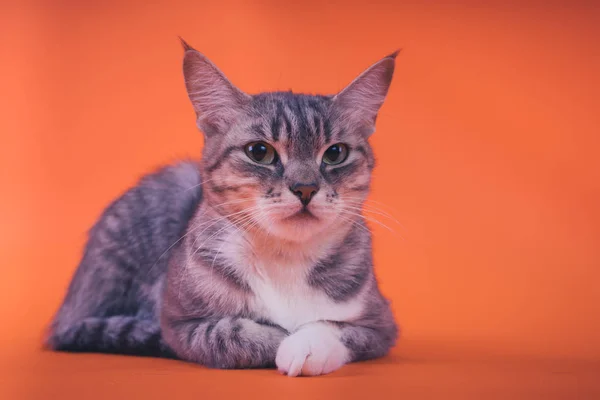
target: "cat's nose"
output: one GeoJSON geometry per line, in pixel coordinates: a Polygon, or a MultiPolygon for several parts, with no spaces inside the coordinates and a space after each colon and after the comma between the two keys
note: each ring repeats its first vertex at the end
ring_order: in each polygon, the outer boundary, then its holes
{"type": "Polygon", "coordinates": [[[319,187],[317,183],[308,183],[310,184],[302,183],[297,183],[290,186],[289,188],[292,192],[296,196],[300,199],[301,203],[305,206],[309,204],[314,195],[319,191],[319,187]]]}

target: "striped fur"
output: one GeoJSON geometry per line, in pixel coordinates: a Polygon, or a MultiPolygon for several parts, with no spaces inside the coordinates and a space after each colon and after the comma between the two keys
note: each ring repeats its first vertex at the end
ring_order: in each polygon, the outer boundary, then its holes
{"type": "Polygon", "coordinates": [[[348,362],[384,356],[396,341],[398,330],[388,302],[380,293],[373,270],[370,233],[359,211],[368,193],[374,158],[368,140],[392,78],[395,54],[380,60],[336,96],[307,95],[282,92],[247,95],[235,87],[209,60],[185,43],[184,74],[188,93],[198,117],[197,124],[206,136],[201,163],[184,162],[163,168],[147,176],[108,207],[91,231],[85,252],[51,328],[48,343],[53,349],[65,351],[98,352],[173,357],[217,368],[255,368],[276,366],[287,375],[317,375],[331,372],[348,362]],[[252,161],[243,149],[246,144],[259,141],[270,144],[279,156],[268,166],[252,161]],[[340,142],[348,147],[348,158],[337,166],[322,162],[327,147],[340,142]],[[302,184],[315,189],[309,203],[301,202],[292,188],[302,184]]]}

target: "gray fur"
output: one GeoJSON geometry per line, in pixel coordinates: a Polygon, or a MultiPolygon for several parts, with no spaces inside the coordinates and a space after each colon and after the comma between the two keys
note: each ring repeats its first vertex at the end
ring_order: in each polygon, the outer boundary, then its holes
{"type": "MultiPolygon", "coordinates": [[[[358,208],[368,193],[374,159],[367,137],[372,133],[377,112],[387,92],[393,69],[393,55],[376,64],[337,96],[304,95],[287,92],[248,95],[235,88],[213,64],[186,44],[184,71],[188,92],[206,139],[201,163],[184,162],[165,167],[145,177],[108,207],[90,232],[83,257],[52,324],[48,343],[53,349],[65,351],[98,352],[174,357],[217,368],[245,368],[272,367],[280,343],[290,332],[271,321],[252,306],[253,292],[241,256],[223,253],[220,249],[230,244],[232,232],[245,232],[279,240],[255,224],[249,227],[232,215],[243,213],[245,199],[256,197],[274,206],[285,200],[289,186],[300,183],[316,184],[324,202],[335,208],[350,198],[358,208]],[[244,144],[258,140],[277,144],[287,159],[268,166],[250,162],[244,151],[244,144]],[[353,158],[337,167],[312,162],[323,147],[338,142],[348,143],[353,158]]],[[[324,293],[336,303],[345,303],[360,295],[365,302],[361,315],[356,319],[331,321],[341,328],[343,341],[355,361],[384,356],[395,343],[398,332],[389,304],[379,291],[373,270],[370,232],[359,214],[355,211],[341,218],[338,236],[321,233],[329,244],[307,274],[306,282],[313,288],[324,293]]]]}
{"type": "Polygon", "coordinates": [[[318,288],[326,293],[333,299],[338,302],[343,302],[354,296],[371,279],[372,271],[371,241],[369,235],[366,235],[361,229],[366,229],[366,225],[362,224],[350,231],[345,238],[341,246],[326,257],[318,261],[308,276],[308,281],[311,286],[318,288]]]}
{"type": "Polygon", "coordinates": [[[155,345],[156,335],[160,330],[156,316],[160,301],[169,254],[169,248],[183,233],[201,198],[200,176],[197,165],[191,162],[184,162],[173,166],[166,167],[145,177],[134,187],[108,206],[97,223],[91,229],[82,259],[69,287],[63,303],[53,321],[48,344],[55,349],[71,351],[90,351],[131,352],[136,349],[138,354],[163,355],[166,347],[162,341],[155,345]],[[131,338],[122,337],[122,331],[131,331],[131,338]],[[144,347],[145,342],[151,342],[153,346],[144,347]],[[106,323],[99,323],[102,318],[106,318],[106,323]]]}
{"type": "Polygon", "coordinates": [[[398,337],[399,331],[394,319],[389,302],[382,295],[379,290],[375,279],[371,278],[368,283],[369,287],[368,303],[365,307],[365,312],[359,319],[349,322],[343,322],[339,324],[342,329],[342,341],[350,351],[352,355],[352,361],[362,361],[381,357],[387,354],[390,348],[395,344],[398,337]]]}

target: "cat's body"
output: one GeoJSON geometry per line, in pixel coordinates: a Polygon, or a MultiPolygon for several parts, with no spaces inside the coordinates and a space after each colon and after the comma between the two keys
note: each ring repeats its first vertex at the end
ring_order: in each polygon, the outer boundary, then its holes
{"type": "Polygon", "coordinates": [[[373,156],[367,141],[390,82],[395,54],[374,65],[337,96],[312,96],[287,93],[269,93],[249,96],[236,89],[207,59],[187,46],[184,66],[187,88],[206,139],[201,163],[185,162],[164,168],[148,176],[109,206],[91,232],[85,253],[55,320],[48,342],[53,349],[69,351],[92,351],[180,358],[218,368],[276,367],[289,375],[317,375],[333,371],[348,362],[384,356],[397,340],[397,328],[387,300],[380,294],[373,270],[370,232],[360,216],[360,208],[368,192],[373,156]]]}

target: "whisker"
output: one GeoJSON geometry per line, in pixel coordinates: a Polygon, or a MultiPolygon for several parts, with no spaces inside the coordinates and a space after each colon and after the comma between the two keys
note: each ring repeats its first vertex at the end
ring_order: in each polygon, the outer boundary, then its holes
{"type": "Polygon", "coordinates": [[[354,207],[347,205],[342,206],[345,207],[350,208],[354,210],[363,211],[383,216],[391,220],[399,225],[402,225],[399,221],[392,216],[378,209],[375,209],[368,206],[356,207],[354,207]]]}
{"type": "MultiPolygon", "coordinates": [[[[256,207],[251,207],[235,213],[231,214],[228,215],[227,218],[237,215],[245,213],[249,213],[258,209],[257,205],[256,207]]],[[[223,228],[222,228],[212,235],[206,240],[199,245],[196,250],[192,255],[196,253],[198,249],[202,248],[202,247],[206,242],[214,237],[224,230],[224,229],[228,227],[227,225],[223,228]]],[[[196,247],[196,245],[197,241],[194,241],[193,245],[191,246],[196,247]]],[[[205,229],[197,236],[199,237],[206,229],[205,229]]],[[[219,219],[223,221],[224,218],[219,219]]]]}
{"type": "Polygon", "coordinates": [[[199,183],[188,188],[183,190],[182,192],[186,192],[193,189],[203,185],[205,183],[207,183],[215,180],[219,178],[213,178],[211,179],[203,180],[199,183]]]}
{"type": "Polygon", "coordinates": [[[374,217],[368,217],[361,214],[353,211],[346,208],[342,208],[343,212],[352,215],[365,219],[367,221],[372,222],[381,226],[388,230],[395,235],[398,235],[402,240],[406,240],[394,230],[374,217]]]}
{"type": "Polygon", "coordinates": [[[395,210],[387,205],[386,204],[369,199],[364,200],[360,198],[347,196],[344,196],[341,198],[343,201],[352,200],[347,203],[361,207],[366,211],[377,211],[377,213],[381,213],[382,216],[385,216],[397,223],[400,227],[406,231],[408,230],[403,224],[398,221],[394,214],[388,212],[380,207],[387,207],[395,212],[395,210]],[[373,205],[367,203],[375,203],[379,205],[377,206],[373,205]]]}
{"type": "MultiPolygon", "coordinates": [[[[194,241],[192,245],[192,247],[196,247],[197,240],[200,236],[203,233],[218,222],[223,221],[237,215],[242,214],[247,212],[251,209],[256,208],[256,205],[255,207],[251,207],[237,212],[232,213],[213,219],[214,223],[208,226],[198,234],[198,237],[194,241]]],[[[201,224],[202,225],[205,223],[201,224]]]]}
{"type": "Polygon", "coordinates": [[[370,230],[367,228],[359,224],[357,221],[345,216],[339,215],[338,217],[350,223],[356,227],[360,229],[369,234],[371,234],[370,230]]]}
{"type": "MultiPolygon", "coordinates": [[[[234,213],[219,217],[211,220],[215,222],[208,222],[208,226],[203,229],[198,235],[192,244],[192,248],[195,248],[197,241],[200,237],[206,230],[224,220],[236,215],[246,212],[250,211],[257,207],[253,207],[234,213]]],[[[190,256],[193,257],[202,247],[206,243],[215,237],[226,229],[232,227],[229,225],[225,225],[225,227],[220,229],[216,232],[203,241],[201,245],[196,248],[190,256]]],[[[180,288],[184,277],[187,273],[189,265],[189,260],[183,268],[179,281],[179,288],[180,288]]],[[[205,223],[199,225],[205,225],[205,223]]]]}
{"type": "Polygon", "coordinates": [[[216,218],[199,224],[191,228],[188,228],[185,233],[167,248],[157,259],[149,269],[147,273],[149,274],[158,263],[162,257],[166,255],[174,246],[186,237],[192,233],[193,233],[202,227],[211,222],[220,220],[222,218],[216,218]]]}
{"type": "MultiPolygon", "coordinates": [[[[214,269],[214,265],[218,256],[219,256],[225,243],[227,243],[232,235],[236,233],[236,225],[229,226],[233,231],[223,240],[216,253],[213,259],[209,268],[210,271],[209,275],[209,279],[212,286],[212,278],[214,269]]],[[[244,221],[252,221],[252,214],[245,216],[246,217],[244,221]]],[[[240,218],[244,220],[244,217],[240,218]]]]}
{"type": "MultiPolygon", "coordinates": [[[[214,238],[227,229],[234,229],[236,225],[227,225],[211,235],[198,246],[190,256],[191,258],[196,254],[203,248],[204,244],[210,242],[214,238]]],[[[186,274],[189,266],[189,261],[184,267],[181,276],[180,275],[179,287],[181,287],[181,283],[185,274],[186,274]]],[[[224,217],[218,218],[218,220],[215,224],[227,217],[232,216],[230,215],[224,217]]],[[[239,219],[242,220],[247,218],[250,216],[244,215],[239,219]]],[[[194,247],[196,243],[194,240],[192,247],[194,247]]],[[[246,209],[242,211],[247,211],[246,209]]],[[[234,214],[239,214],[238,212],[234,214]]],[[[210,278],[212,281],[212,276],[210,278]]]]}
{"type": "Polygon", "coordinates": [[[340,196],[344,199],[354,200],[358,200],[362,202],[369,202],[377,204],[381,206],[386,207],[393,211],[397,211],[394,208],[382,202],[372,199],[368,197],[367,198],[352,196],[340,196]]]}

